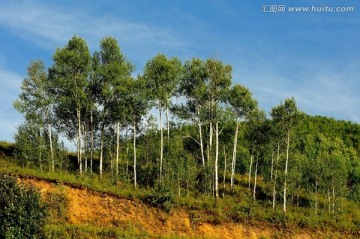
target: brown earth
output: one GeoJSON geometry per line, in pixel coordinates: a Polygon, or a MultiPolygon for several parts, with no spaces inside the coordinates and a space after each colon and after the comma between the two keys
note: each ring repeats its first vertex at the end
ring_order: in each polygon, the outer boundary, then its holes
{"type": "MultiPolygon", "coordinates": [[[[279,232],[274,228],[269,225],[259,226],[254,226],[242,224],[229,223],[218,225],[214,225],[207,223],[193,223],[188,212],[184,210],[176,210],[170,214],[142,203],[102,193],[95,192],[87,189],[82,189],[61,185],[61,189],[65,194],[68,199],[67,218],[67,222],[71,224],[84,225],[91,225],[101,227],[109,227],[132,228],[155,235],[166,235],[171,237],[172,235],[183,236],[187,236],[195,238],[203,237],[208,238],[219,238],[223,239],[238,238],[294,238],[298,239],[315,238],[321,238],[320,234],[315,235],[307,232],[279,232]]],[[[50,192],[58,190],[60,186],[43,180],[31,179],[20,179],[23,183],[32,185],[39,189],[43,195],[50,192]]]]}

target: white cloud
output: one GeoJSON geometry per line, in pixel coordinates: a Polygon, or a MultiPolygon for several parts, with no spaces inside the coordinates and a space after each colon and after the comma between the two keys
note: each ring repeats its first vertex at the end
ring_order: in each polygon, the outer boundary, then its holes
{"type": "Polygon", "coordinates": [[[1,104],[0,112],[0,140],[12,141],[12,137],[14,133],[17,126],[22,122],[22,117],[12,108],[12,103],[15,99],[20,91],[20,87],[22,79],[23,78],[15,73],[9,72],[0,68],[0,80],[1,84],[0,95],[0,106],[1,104]]]}
{"type": "Polygon", "coordinates": [[[91,48],[98,48],[99,42],[104,36],[112,35],[119,38],[120,42],[125,42],[130,47],[156,48],[175,47],[181,47],[185,44],[175,38],[170,30],[163,29],[143,23],[131,22],[111,16],[95,16],[83,10],[63,7],[53,7],[47,6],[40,2],[31,2],[26,1],[22,2],[11,2],[4,4],[0,9],[0,25],[2,25],[18,37],[29,39],[39,45],[53,50],[56,47],[62,47],[75,34],[86,39],[91,48]]]}
{"type": "Polygon", "coordinates": [[[326,63],[316,63],[309,61],[305,63],[296,64],[297,69],[292,71],[291,74],[279,71],[272,63],[265,64],[261,69],[252,69],[246,66],[244,71],[235,73],[235,79],[244,79],[239,82],[250,88],[254,92],[254,97],[259,100],[260,107],[263,107],[266,111],[270,111],[272,107],[277,105],[286,98],[294,96],[300,109],[311,115],[322,115],[339,119],[360,122],[360,113],[358,109],[360,102],[360,98],[358,91],[360,88],[360,82],[358,81],[359,71],[358,61],[354,60],[341,69],[336,64],[326,63]]]}

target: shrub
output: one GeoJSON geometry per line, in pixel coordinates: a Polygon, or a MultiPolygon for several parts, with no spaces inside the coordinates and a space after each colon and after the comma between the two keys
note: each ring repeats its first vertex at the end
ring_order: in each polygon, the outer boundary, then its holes
{"type": "Polygon", "coordinates": [[[64,190],[61,186],[61,188],[55,191],[47,193],[46,198],[46,199],[48,210],[50,216],[51,222],[53,221],[54,223],[59,222],[65,222],[67,217],[67,209],[69,201],[64,192],[64,190]]]}
{"type": "Polygon", "coordinates": [[[26,238],[31,239],[44,238],[44,233],[45,219],[47,214],[46,207],[41,202],[41,198],[39,192],[32,187],[25,187],[17,182],[15,177],[0,173],[0,238],[10,239],[15,238],[26,238]]]}
{"type": "Polygon", "coordinates": [[[170,211],[174,206],[175,202],[174,197],[175,199],[173,192],[168,188],[164,186],[158,186],[145,198],[145,202],[146,202],[152,205],[160,208],[166,211],[166,212],[170,212],[170,211]]]}

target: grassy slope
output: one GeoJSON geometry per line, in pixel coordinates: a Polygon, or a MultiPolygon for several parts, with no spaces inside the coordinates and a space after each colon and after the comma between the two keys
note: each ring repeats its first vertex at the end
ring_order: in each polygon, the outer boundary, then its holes
{"type": "MultiPolygon", "coordinates": [[[[243,187],[236,188],[239,193],[236,197],[226,196],[215,206],[211,197],[206,196],[196,197],[185,197],[177,199],[177,205],[170,214],[151,207],[142,202],[150,192],[146,190],[132,190],[132,185],[118,184],[114,183],[110,178],[100,181],[96,175],[89,175],[83,176],[71,174],[64,172],[51,173],[20,167],[13,163],[14,159],[3,157],[0,161],[0,171],[14,174],[23,179],[30,178],[36,181],[45,180],[47,184],[55,185],[56,190],[43,196],[50,204],[50,212],[49,223],[46,229],[49,238],[108,238],[173,238],[182,233],[182,238],[197,238],[206,235],[210,238],[228,234],[229,238],[236,233],[243,233],[245,225],[249,238],[250,234],[255,238],[273,238],[292,237],[299,234],[303,238],[312,236],[325,238],[329,236],[337,238],[358,238],[360,217],[359,212],[359,206],[351,202],[344,201],[343,213],[333,217],[324,213],[315,216],[312,209],[291,207],[286,217],[279,211],[272,212],[266,200],[253,203],[245,196],[247,188],[243,187]],[[146,208],[144,218],[137,221],[112,221],[106,224],[101,224],[93,222],[71,221],[71,211],[69,211],[69,194],[60,191],[64,187],[83,192],[90,191],[96,194],[95,198],[110,197],[114,200],[121,200],[126,199],[131,202],[146,208]],[[157,230],[144,230],[144,224],[134,226],[138,221],[142,221],[148,217],[157,222],[157,230]],[[164,227],[173,220],[190,220],[190,225],[184,226],[164,227]],[[167,231],[160,231],[163,226],[167,231]]],[[[260,182],[259,186],[266,192],[266,184],[260,182]]],[[[103,215],[110,214],[106,210],[103,215]]],[[[241,183],[244,178],[238,178],[241,183]]],[[[144,213],[144,211],[140,211],[136,214],[144,213]]]]}

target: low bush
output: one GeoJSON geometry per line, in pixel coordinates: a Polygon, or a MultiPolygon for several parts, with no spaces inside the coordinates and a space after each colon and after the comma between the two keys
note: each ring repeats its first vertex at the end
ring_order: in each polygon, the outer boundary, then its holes
{"type": "Polygon", "coordinates": [[[157,207],[167,212],[171,212],[169,211],[174,207],[175,203],[175,197],[172,191],[168,188],[164,186],[157,186],[149,195],[144,197],[146,198],[143,200],[153,206],[157,207]]]}
{"type": "Polygon", "coordinates": [[[15,177],[0,173],[0,238],[10,239],[21,238],[33,239],[44,238],[44,227],[46,222],[47,208],[42,204],[39,192],[32,187],[26,187],[17,183],[17,179],[15,177]]]}
{"type": "Polygon", "coordinates": [[[68,200],[64,191],[64,188],[60,186],[56,191],[50,192],[45,195],[47,205],[48,205],[49,216],[49,221],[54,221],[52,222],[58,223],[65,222],[67,218],[67,209],[69,201],[68,200]]]}

